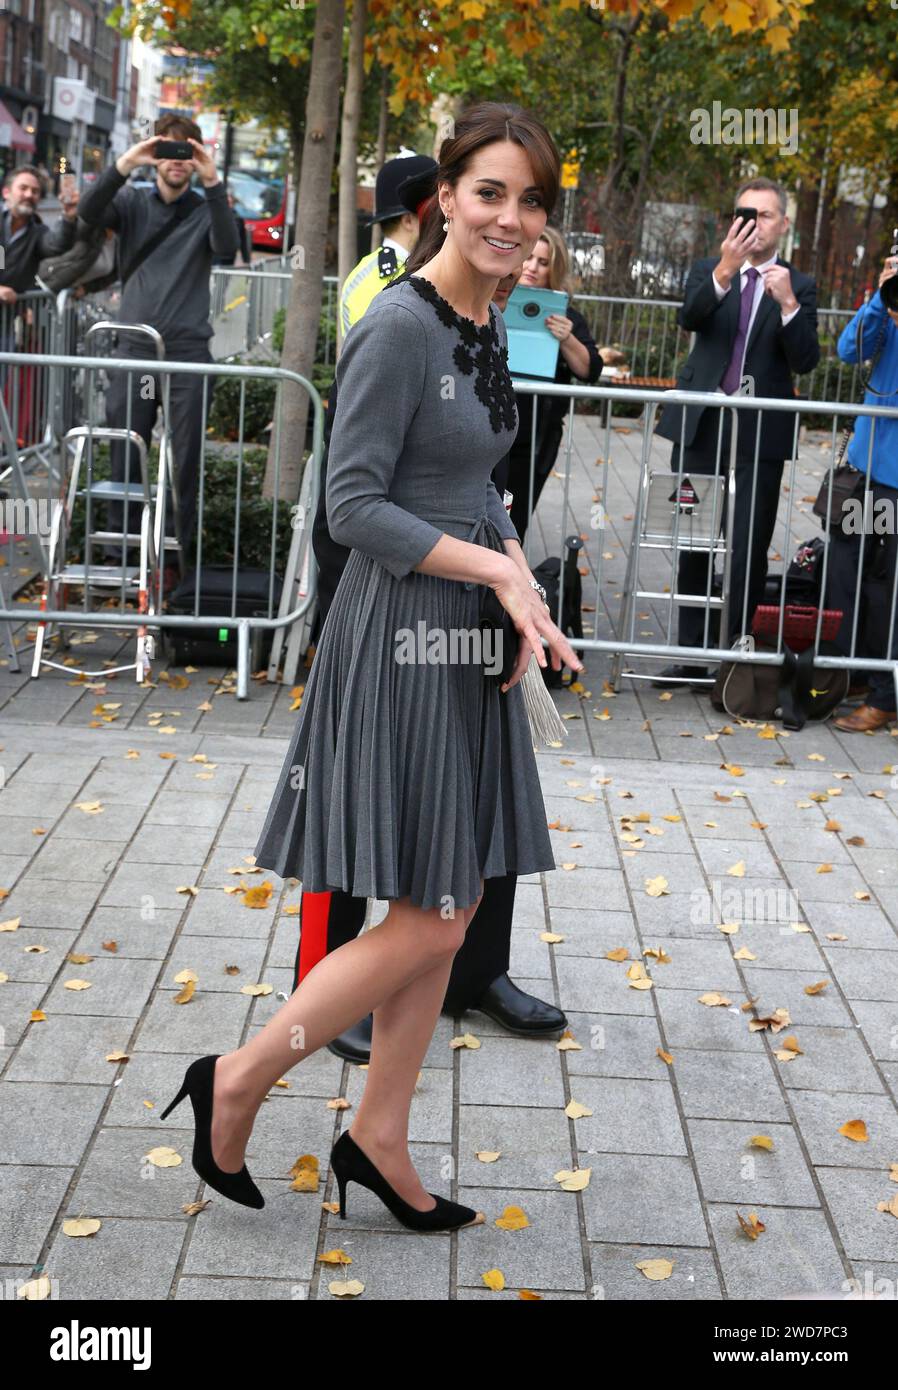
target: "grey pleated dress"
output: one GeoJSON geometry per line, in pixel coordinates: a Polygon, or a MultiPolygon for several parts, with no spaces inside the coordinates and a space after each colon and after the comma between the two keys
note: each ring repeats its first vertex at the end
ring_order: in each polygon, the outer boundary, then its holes
{"type": "Polygon", "coordinates": [[[291,742],[255,852],[257,865],[301,880],[305,891],[343,890],[361,898],[405,899],[422,908],[469,908],[478,898],[481,878],[555,868],[528,720],[519,684],[504,694],[479,662],[398,660],[399,643],[408,657],[408,634],[477,630],[484,589],[479,585],[414,571],[444,533],[498,550],[517,533],[489,475],[516,436],[518,418],[508,370],[506,324],[493,304],[488,326],[460,316],[424,277],[407,275],[383,288],[348,334],[336,370],[338,401],[329,448],[326,505],[330,535],[352,549],[320,635],[291,742]]]}

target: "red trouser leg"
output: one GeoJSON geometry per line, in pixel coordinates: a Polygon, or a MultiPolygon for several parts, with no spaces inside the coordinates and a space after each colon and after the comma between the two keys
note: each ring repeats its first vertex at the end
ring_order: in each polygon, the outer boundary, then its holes
{"type": "Polygon", "coordinates": [[[309,892],[304,890],[301,897],[300,914],[300,935],[294,971],[294,991],[308,972],[329,952],[359,935],[364,924],[367,898],[355,898],[341,891],[309,892]]]}

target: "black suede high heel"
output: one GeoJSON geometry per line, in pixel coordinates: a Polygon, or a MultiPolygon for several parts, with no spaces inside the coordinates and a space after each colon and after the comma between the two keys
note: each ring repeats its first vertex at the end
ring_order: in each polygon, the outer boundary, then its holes
{"type": "Polygon", "coordinates": [[[341,1220],[346,1218],[346,1186],[349,1181],[354,1181],[374,1192],[403,1225],[410,1229],[422,1231],[452,1230],[473,1224],[482,1224],[483,1216],[475,1210],[433,1194],[437,1205],[432,1210],[420,1211],[404,1201],[386,1181],[368,1157],[346,1129],[341,1135],[331,1152],[330,1160],[339,1189],[341,1220]]]}
{"type": "Polygon", "coordinates": [[[159,1117],[164,1120],[186,1095],[190,1095],[195,1121],[195,1131],[192,1156],[193,1168],[206,1184],[232,1201],[255,1208],[262,1208],[265,1204],[264,1198],[249,1174],[245,1164],[239,1172],[229,1173],[219,1169],[212,1156],[211,1131],[215,1064],[219,1054],[201,1057],[187,1068],[180,1092],[159,1117]]]}

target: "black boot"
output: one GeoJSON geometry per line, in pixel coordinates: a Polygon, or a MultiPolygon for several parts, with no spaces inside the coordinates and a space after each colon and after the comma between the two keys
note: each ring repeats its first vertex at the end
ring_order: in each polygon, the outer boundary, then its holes
{"type": "Polygon", "coordinates": [[[373,1027],[373,1018],[370,1014],[330,1041],[326,1046],[335,1055],[356,1064],[369,1062],[373,1027]]]}
{"type": "Polygon", "coordinates": [[[564,1013],[553,1005],[521,990],[506,973],[497,977],[478,1000],[456,1008],[447,1001],[443,1011],[456,1016],[468,1008],[484,1013],[513,1035],[529,1037],[560,1037],[568,1023],[564,1013]]]}

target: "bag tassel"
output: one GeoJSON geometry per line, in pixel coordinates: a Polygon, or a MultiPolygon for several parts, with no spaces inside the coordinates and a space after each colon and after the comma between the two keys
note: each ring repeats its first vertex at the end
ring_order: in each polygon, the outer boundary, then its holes
{"type": "Polygon", "coordinates": [[[532,736],[535,742],[542,742],[550,746],[556,746],[567,736],[567,732],[545,683],[535,655],[531,656],[520,682],[532,736]]]}

